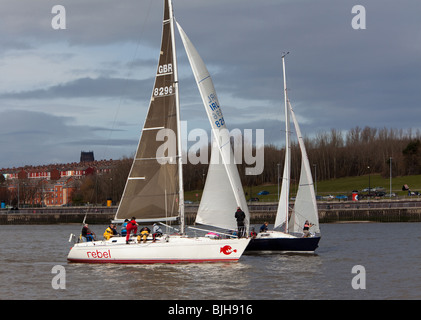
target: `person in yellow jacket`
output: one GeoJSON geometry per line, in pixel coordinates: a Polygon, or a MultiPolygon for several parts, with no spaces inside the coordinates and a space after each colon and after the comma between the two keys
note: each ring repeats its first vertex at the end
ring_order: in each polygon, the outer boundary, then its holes
{"type": "Polygon", "coordinates": [[[105,231],[103,235],[103,236],[105,240],[109,240],[112,236],[113,238],[114,232],[114,225],[112,224],[110,224],[105,231]]]}
{"type": "Polygon", "coordinates": [[[145,243],[148,235],[149,235],[150,231],[150,229],[146,227],[144,227],[140,233],[140,234],[137,239],[139,244],[142,240],[142,242],[145,243]]]}

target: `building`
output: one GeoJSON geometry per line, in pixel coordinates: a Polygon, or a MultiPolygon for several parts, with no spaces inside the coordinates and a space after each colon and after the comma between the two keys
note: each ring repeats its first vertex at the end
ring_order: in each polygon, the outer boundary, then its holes
{"type": "Polygon", "coordinates": [[[95,161],[94,158],[94,152],[92,151],[87,152],[81,151],[80,161],[81,163],[84,162],[91,162],[95,161]]]}
{"type": "Polygon", "coordinates": [[[0,169],[0,173],[4,178],[3,186],[6,186],[13,199],[17,199],[16,203],[20,205],[26,205],[59,206],[69,204],[72,198],[72,194],[76,189],[77,181],[85,176],[93,174],[101,174],[110,173],[114,165],[115,161],[111,160],[96,161],[62,164],[55,164],[40,166],[28,166],[16,168],[7,168],[0,169]]]}

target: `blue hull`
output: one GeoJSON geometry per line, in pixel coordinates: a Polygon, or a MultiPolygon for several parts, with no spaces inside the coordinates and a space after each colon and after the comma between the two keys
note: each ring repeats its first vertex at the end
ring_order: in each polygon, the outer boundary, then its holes
{"type": "Polygon", "coordinates": [[[248,246],[246,248],[245,252],[252,251],[281,251],[310,252],[315,251],[318,246],[320,240],[320,236],[315,237],[301,238],[269,238],[251,239],[248,246]]]}

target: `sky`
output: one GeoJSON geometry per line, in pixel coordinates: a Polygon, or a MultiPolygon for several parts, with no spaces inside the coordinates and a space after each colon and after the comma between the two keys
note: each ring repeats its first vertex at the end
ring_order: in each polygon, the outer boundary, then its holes
{"type": "MultiPolygon", "coordinates": [[[[175,16],[206,63],[213,80],[228,129],[264,129],[265,143],[283,146],[283,87],[281,54],[288,51],[286,66],[288,94],[304,135],[309,137],[335,129],[345,133],[356,126],[416,130],[421,129],[421,2],[417,0],[363,0],[258,0],[173,0],[175,16]],[[356,5],[362,6],[364,10],[352,11],[356,5]]],[[[30,165],[78,162],[82,151],[94,151],[95,159],[117,159],[134,154],[150,100],[160,49],[163,1],[155,0],[53,0],[0,0],[0,169],[30,165]],[[56,4],[65,7],[65,29],[53,29],[52,22],[58,14],[51,11],[56,4]]],[[[176,38],[179,63],[181,117],[188,132],[199,127],[209,131],[210,127],[180,37],[176,38]]]]}

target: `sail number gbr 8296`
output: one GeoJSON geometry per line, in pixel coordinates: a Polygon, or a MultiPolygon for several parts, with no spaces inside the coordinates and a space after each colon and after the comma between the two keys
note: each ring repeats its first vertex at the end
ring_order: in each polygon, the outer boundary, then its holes
{"type": "Polygon", "coordinates": [[[173,87],[171,84],[170,86],[160,87],[158,87],[154,88],[154,97],[163,96],[169,95],[173,93],[173,87]]]}

